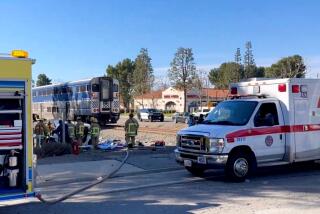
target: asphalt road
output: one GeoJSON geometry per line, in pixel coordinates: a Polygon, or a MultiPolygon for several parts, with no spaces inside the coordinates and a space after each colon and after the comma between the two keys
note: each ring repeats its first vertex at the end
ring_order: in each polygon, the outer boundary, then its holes
{"type": "MultiPolygon", "coordinates": [[[[86,213],[167,213],[260,213],[313,213],[320,213],[320,166],[315,164],[286,167],[275,167],[262,169],[253,177],[243,183],[230,183],[224,177],[222,171],[215,171],[207,172],[205,176],[210,178],[205,179],[192,176],[182,168],[168,171],[147,172],[113,178],[104,183],[94,187],[61,203],[53,205],[43,204],[39,202],[0,208],[0,213],[28,213],[32,214],[39,213],[75,213],[79,214],[86,213]]],[[[44,189],[45,193],[54,198],[88,182],[72,183],[57,186],[53,185],[44,189]]]]}

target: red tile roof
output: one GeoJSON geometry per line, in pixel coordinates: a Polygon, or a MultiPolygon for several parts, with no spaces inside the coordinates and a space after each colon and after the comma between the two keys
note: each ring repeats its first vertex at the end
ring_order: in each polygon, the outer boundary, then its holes
{"type": "Polygon", "coordinates": [[[206,88],[202,89],[202,96],[207,96],[207,93],[209,97],[216,98],[226,98],[228,96],[229,90],[225,89],[219,89],[209,88],[206,88]]]}
{"type": "Polygon", "coordinates": [[[137,96],[133,98],[137,99],[160,99],[162,98],[162,94],[163,90],[158,90],[156,91],[152,91],[143,95],[144,96],[137,96]]]}

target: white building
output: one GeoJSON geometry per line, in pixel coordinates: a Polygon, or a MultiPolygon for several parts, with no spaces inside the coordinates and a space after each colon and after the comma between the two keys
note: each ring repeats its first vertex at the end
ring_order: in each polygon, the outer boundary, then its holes
{"type": "MultiPolygon", "coordinates": [[[[134,98],[134,109],[150,108],[154,108],[162,110],[174,110],[178,112],[183,112],[184,104],[185,97],[183,91],[175,89],[174,87],[170,87],[164,90],[154,91],[134,98]]],[[[186,105],[187,107],[187,111],[193,111],[193,109],[197,109],[200,105],[200,101],[202,102],[202,106],[206,106],[211,104],[215,102],[218,102],[225,99],[228,95],[228,90],[219,90],[210,88],[202,89],[202,94],[200,91],[195,89],[187,91],[187,99],[186,105]]]]}

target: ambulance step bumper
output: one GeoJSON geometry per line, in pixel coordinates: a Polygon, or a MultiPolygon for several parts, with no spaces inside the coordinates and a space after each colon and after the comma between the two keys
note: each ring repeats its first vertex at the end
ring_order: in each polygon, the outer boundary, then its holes
{"type": "Polygon", "coordinates": [[[194,166],[203,168],[210,169],[224,168],[226,164],[228,159],[228,155],[226,154],[219,154],[215,155],[209,154],[201,154],[188,152],[184,151],[180,151],[177,149],[175,149],[175,155],[176,161],[180,164],[187,166],[194,166]]]}

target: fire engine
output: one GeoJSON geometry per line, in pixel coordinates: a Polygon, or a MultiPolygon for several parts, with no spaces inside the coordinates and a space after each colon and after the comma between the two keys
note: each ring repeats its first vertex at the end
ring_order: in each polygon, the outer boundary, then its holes
{"type": "Polygon", "coordinates": [[[228,99],[218,104],[214,110],[210,113],[203,123],[180,130],[177,134],[177,146],[175,150],[176,160],[192,173],[198,175],[211,168],[223,168],[227,176],[238,181],[243,181],[257,167],[290,164],[296,162],[320,160],[320,79],[300,79],[296,78],[282,79],[263,79],[255,78],[230,85],[230,95],[228,99]]]}
{"type": "Polygon", "coordinates": [[[28,53],[21,50],[16,50],[9,54],[0,54],[0,201],[5,201],[15,199],[21,199],[34,196],[33,185],[34,178],[33,169],[33,146],[32,125],[31,92],[32,79],[31,76],[31,67],[35,60],[28,58],[28,53]]]}

